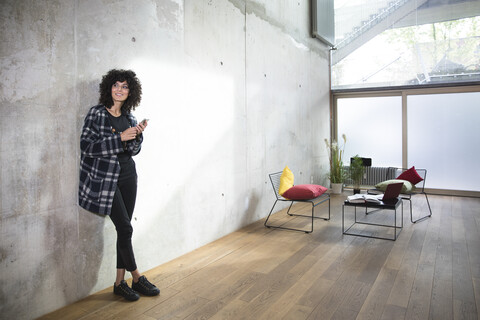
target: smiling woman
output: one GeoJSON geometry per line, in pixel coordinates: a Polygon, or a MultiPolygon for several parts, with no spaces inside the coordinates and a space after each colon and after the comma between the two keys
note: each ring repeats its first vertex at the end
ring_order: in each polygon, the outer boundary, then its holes
{"type": "Polygon", "coordinates": [[[120,83],[120,89],[125,89],[125,82],[126,84],[126,88],[128,92],[128,99],[124,100],[124,104],[122,106],[122,110],[129,112],[134,111],[141,101],[142,93],[142,88],[140,80],[137,78],[136,73],[131,70],[123,70],[113,69],[103,76],[99,89],[100,98],[99,99],[99,103],[109,108],[114,105],[114,90],[120,83]]]}
{"type": "Polygon", "coordinates": [[[121,296],[130,301],[139,300],[139,293],[150,296],[159,294],[159,289],[142,276],[137,268],[132,245],[132,237],[133,229],[131,222],[135,205],[137,192],[137,172],[132,157],[139,154],[143,140],[143,132],[148,124],[145,120],[138,124],[131,112],[140,103],[142,90],[140,82],[132,70],[114,70],[109,71],[103,78],[100,87],[100,104],[91,108],[85,119],[80,142],[81,150],[79,197],[79,204],[85,209],[95,213],[109,215],[117,230],[117,265],[116,280],[114,286],[114,293],[121,296]],[[131,272],[133,278],[132,287],[128,286],[124,279],[127,271],[131,272]]]}
{"type": "MultiPolygon", "coordinates": [[[[122,81],[124,82],[117,81],[112,87],[112,99],[114,102],[114,104],[123,103],[128,98],[129,94],[129,90],[127,81],[122,81]]],[[[119,113],[115,116],[118,116],[122,113],[119,113]]]]}

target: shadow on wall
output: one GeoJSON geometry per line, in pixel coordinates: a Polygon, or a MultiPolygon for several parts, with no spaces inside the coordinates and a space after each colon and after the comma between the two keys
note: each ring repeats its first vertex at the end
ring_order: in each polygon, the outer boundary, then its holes
{"type": "MultiPolygon", "coordinates": [[[[78,276],[74,278],[77,282],[77,296],[68,302],[76,301],[84,297],[89,295],[97,283],[100,266],[102,262],[104,253],[103,251],[104,245],[104,228],[105,220],[110,218],[89,212],[79,207],[78,225],[79,227],[78,254],[76,255],[75,264],[78,269],[78,276]]],[[[114,274],[115,270],[112,270],[112,275],[114,274]]]]}
{"type": "MultiPolygon", "coordinates": [[[[78,212],[78,242],[77,253],[75,263],[77,274],[74,279],[77,281],[77,296],[67,302],[70,303],[88,296],[98,284],[99,273],[102,262],[104,259],[105,225],[111,219],[106,216],[90,212],[84,209],[77,204],[78,212]]],[[[79,109],[77,113],[76,124],[76,132],[75,141],[77,148],[75,191],[75,202],[78,203],[78,194],[79,166],[81,153],[80,148],[80,137],[84,122],[84,119],[90,108],[98,103],[98,88],[101,78],[97,80],[78,84],[79,97],[89,97],[84,100],[79,101],[79,109]]],[[[113,278],[115,270],[111,270],[113,278]]]]}
{"type": "MultiPolygon", "coordinates": [[[[105,218],[85,211],[77,205],[79,139],[83,118],[78,120],[80,112],[73,107],[65,108],[68,93],[55,92],[56,98],[44,103],[33,103],[34,99],[17,102],[1,102],[2,116],[0,120],[0,133],[2,137],[0,224],[0,312],[2,319],[29,319],[85,297],[90,293],[97,283],[100,266],[103,259],[105,218]]],[[[50,93],[42,92],[38,95],[46,95],[50,93]]],[[[91,95],[92,89],[86,89],[91,95]]],[[[87,88],[93,87],[88,83],[87,88]]]]}

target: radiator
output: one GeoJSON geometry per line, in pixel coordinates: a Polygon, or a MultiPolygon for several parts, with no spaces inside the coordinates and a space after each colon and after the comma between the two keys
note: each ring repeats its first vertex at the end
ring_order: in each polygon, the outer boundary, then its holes
{"type": "MultiPolygon", "coordinates": [[[[374,186],[380,182],[390,179],[394,179],[395,168],[383,167],[365,167],[365,171],[362,179],[360,185],[365,186],[374,186]]],[[[345,185],[349,186],[354,184],[353,180],[349,176],[350,171],[350,167],[346,165],[345,170],[348,176],[345,180],[345,185]]]]}

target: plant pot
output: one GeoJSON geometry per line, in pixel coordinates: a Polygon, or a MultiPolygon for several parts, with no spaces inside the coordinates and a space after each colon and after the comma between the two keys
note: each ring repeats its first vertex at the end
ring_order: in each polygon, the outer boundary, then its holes
{"type": "Polygon", "coordinates": [[[331,183],[332,193],[335,194],[340,194],[342,193],[343,183],[331,183]]]}
{"type": "Polygon", "coordinates": [[[361,193],[361,189],[359,188],[354,188],[353,191],[354,194],[358,194],[361,193]]]}

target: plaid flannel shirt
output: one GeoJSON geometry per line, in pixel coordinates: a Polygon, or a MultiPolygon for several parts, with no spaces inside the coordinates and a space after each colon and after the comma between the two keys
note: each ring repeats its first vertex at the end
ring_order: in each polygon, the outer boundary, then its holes
{"type": "MultiPolygon", "coordinates": [[[[133,156],[139,153],[143,139],[142,134],[136,139],[123,143],[119,134],[113,132],[106,108],[102,105],[98,105],[91,108],[85,118],[80,141],[81,156],[80,163],[80,175],[78,195],[79,199],[79,205],[89,211],[105,215],[110,215],[111,209],[120,171],[120,165],[118,161],[117,154],[125,150],[133,156]]],[[[137,121],[130,112],[127,117],[132,128],[137,125],[137,121]]]]}

